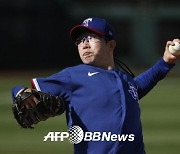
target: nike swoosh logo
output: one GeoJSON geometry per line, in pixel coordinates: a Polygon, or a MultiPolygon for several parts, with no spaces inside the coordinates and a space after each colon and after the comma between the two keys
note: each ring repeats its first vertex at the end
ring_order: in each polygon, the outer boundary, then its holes
{"type": "Polygon", "coordinates": [[[88,76],[92,76],[99,73],[100,72],[91,72],[93,73],[89,72],[88,71],[88,76]]]}

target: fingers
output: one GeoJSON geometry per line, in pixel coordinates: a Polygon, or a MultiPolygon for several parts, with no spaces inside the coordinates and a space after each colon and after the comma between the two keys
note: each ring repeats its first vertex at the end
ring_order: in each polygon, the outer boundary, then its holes
{"type": "Polygon", "coordinates": [[[180,39],[176,38],[177,39],[173,39],[173,42],[179,42],[180,44],[180,39]]]}
{"type": "Polygon", "coordinates": [[[176,39],[171,40],[173,41],[167,41],[165,51],[166,49],[169,53],[169,46],[172,45],[172,46],[176,44],[173,42],[179,42],[180,44],[180,39],[176,38],[176,39]]]}
{"type": "Polygon", "coordinates": [[[167,47],[169,47],[169,45],[173,45],[175,43],[172,41],[167,41],[166,46],[167,47]]]}
{"type": "Polygon", "coordinates": [[[171,40],[173,41],[167,41],[166,46],[167,47],[169,47],[169,45],[174,45],[174,42],[179,42],[180,44],[180,39],[176,38],[176,39],[171,40]]]}
{"type": "Polygon", "coordinates": [[[169,46],[172,45],[174,45],[174,42],[180,42],[180,39],[176,38],[176,39],[171,40],[173,41],[168,41],[167,40],[166,45],[163,57],[164,61],[169,64],[175,64],[176,63],[179,58],[180,60],[180,56],[177,56],[176,54],[176,56],[172,54],[169,50],[169,46]]]}

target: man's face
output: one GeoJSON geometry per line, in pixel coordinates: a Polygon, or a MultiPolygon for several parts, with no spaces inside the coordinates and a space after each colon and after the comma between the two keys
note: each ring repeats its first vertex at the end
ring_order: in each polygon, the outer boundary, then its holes
{"type": "Polygon", "coordinates": [[[108,52],[109,49],[107,44],[104,38],[93,33],[87,32],[85,33],[84,33],[78,38],[76,43],[78,47],[79,54],[81,59],[84,64],[88,64],[92,65],[97,66],[101,65],[102,61],[104,61],[108,58],[109,58],[108,52]]]}

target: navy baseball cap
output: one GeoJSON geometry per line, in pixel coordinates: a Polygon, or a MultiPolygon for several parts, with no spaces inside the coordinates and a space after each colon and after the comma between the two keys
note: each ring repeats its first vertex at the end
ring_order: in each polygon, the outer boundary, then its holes
{"type": "Polygon", "coordinates": [[[106,37],[110,40],[115,40],[115,33],[113,27],[104,19],[93,17],[94,18],[89,18],[85,19],[81,25],[78,25],[74,27],[70,30],[70,36],[74,42],[83,32],[89,31],[99,35],[105,36],[106,37]]]}

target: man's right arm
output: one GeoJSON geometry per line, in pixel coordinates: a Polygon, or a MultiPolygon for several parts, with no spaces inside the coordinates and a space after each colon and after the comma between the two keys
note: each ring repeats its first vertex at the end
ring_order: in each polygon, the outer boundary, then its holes
{"type": "Polygon", "coordinates": [[[158,62],[149,69],[148,70],[144,72],[139,75],[134,79],[138,87],[138,93],[139,99],[140,99],[148,93],[157,83],[165,77],[174,65],[175,64],[167,64],[162,57],[158,62]]]}

